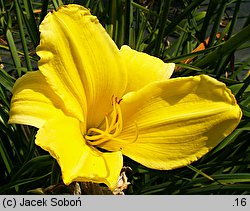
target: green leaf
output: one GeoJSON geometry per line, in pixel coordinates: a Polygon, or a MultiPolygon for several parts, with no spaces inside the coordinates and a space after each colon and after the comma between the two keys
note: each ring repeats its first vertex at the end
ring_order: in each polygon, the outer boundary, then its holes
{"type": "Polygon", "coordinates": [[[1,68],[0,69],[0,84],[1,84],[9,91],[11,91],[15,81],[15,79],[7,73],[1,68]]]}
{"type": "Polygon", "coordinates": [[[195,65],[200,68],[213,64],[217,59],[230,54],[234,51],[244,43],[250,40],[250,35],[249,37],[250,31],[250,25],[247,26],[239,32],[233,36],[222,45],[215,50],[204,57],[195,61],[193,65],[195,65]]]}

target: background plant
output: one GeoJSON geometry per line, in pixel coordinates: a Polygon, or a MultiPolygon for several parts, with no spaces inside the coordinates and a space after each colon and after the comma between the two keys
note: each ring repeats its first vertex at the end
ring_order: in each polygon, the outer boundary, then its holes
{"type": "MultiPolygon", "coordinates": [[[[250,60],[250,16],[249,12],[242,13],[243,9],[250,6],[250,1],[244,0],[182,0],[176,1],[166,0],[160,1],[148,0],[74,0],[0,0],[0,156],[0,194],[49,193],[47,188],[57,184],[61,184],[60,170],[55,160],[49,155],[34,144],[36,129],[28,126],[7,124],[12,88],[16,79],[29,71],[36,70],[38,58],[34,51],[39,42],[39,25],[48,12],[64,4],[77,3],[90,8],[92,13],[96,15],[109,34],[119,47],[125,43],[136,50],[143,51],[161,58],[166,62],[175,62],[177,67],[173,77],[207,74],[221,81],[225,82],[235,95],[243,111],[243,118],[238,128],[217,147],[197,162],[182,168],[170,171],[159,171],[148,169],[126,157],[124,164],[132,168],[127,174],[131,184],[125,194],[250,194],[250,144],[249,139],[250,121],[250,76],[249,72],[250,60]]],[[[70,191],[61,185],[57,190],[57,195],[70,191]]]]}

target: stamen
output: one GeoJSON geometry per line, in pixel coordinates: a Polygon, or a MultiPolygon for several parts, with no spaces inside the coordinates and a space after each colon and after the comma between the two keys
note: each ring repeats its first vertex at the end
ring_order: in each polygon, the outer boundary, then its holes
{"type": "Polygon", "coordinates": [[[136,131],[136,135],[134,140],[131,142],[129,143],[133,143],[138,139],[139,133],[138,126],[136,122],[135,123],[136,131]]]}
{"type": "MultiPolygon", "coordinates": [[[[122,99],[118,100],[117,97],[112,97],[112,102],[113,110],[109,117],[105,115],[105,130],[102,130],[98,128],[90,128],[85,136],[87,143],[93,146],[97,146],[102,144],[108,141],[116,141],[121,143],[124,142],[124,141],[116,137],[122,132],[123,127],[122,112],[121,113],[120,103],[122,99]]],[[[133,140],[125,143],[127,144],[134,143],[138,138],[139,133],[138,130],[138,126],[136,122],[135,123],[136,132],[135,139],[133,140]]]]}
{"type": "Polygon", "coordinates": [[[121,102],[121,98],[120,100],[116,99],[118,98],[112,97],[112,101],[113,109],[112,113],[110,115],[111,119],[111,123],[109,123],[109,120],[107,116],[105,116],[105,130],[103,130],[96,128],[91,128],[87,131],[87,135],[85,135],[85,138],[89,144],[94,146],[99,145],[108,141],[112,140],[116,140],[118,139],[114,137],[118,136],[121,133],[123,125],[121,109],[119,103],[121,102]]]}

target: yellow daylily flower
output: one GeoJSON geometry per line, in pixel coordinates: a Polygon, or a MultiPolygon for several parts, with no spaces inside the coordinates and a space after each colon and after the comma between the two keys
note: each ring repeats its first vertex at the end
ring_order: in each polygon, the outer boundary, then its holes
{"type": "Polygon", "coordinates": [[[197,160],[215,146],[233,131],[239,123],[242,113],[233,95],[226,85],[206,75],[169,79],[174,69],[174,63],[167,64],[159,59],[124,46],[119,50],[98,21],[96,17],[91,15],[88,9],[72,4],[60,8],[47,15],[40,26],[41,38],[40,44],[37,48],[37,53],[40,58],[38,71],[29,72],[17,80],[13,88],[9,123],[27,124],[39,128],[36,137],[35,143],[48,152],[57,160],[61,168],[63,181],[67,185],[74,181],[90,181],[98,183],[104,183],[113,191],[116,187],[118,178],[123,165],[123,154],[149,168],[164,170],[168,170],[187,165],[197,160]]]}

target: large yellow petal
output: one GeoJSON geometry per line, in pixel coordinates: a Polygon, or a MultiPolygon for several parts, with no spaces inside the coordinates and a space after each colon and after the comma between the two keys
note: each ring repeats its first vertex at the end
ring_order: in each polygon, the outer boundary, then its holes
{"type": "Polygon", "coordinates": [[[37,53],[40,57],[39,68],[46,78],[49,83],[55,91],[63,100],[72,112],[79,115],[78,119],[83,120],[83,116],[88,116],[87,125],[90,127],[96,127],[103,120],[105,115],[112,110],[112,95],[121,98],[126,86],[126,74],[123,61],[121,58],[119,50],[112,40],[101,25],[96,17],[91,15],[88,9],[78,5],[70,4],[59,8],[58,10],[48,14],[40,26],[41,38],[41,42],[37,49],[37,53]]]}
{"type": "Polygon", "coordinates": [[[13,88],[13,94],[11,102],[10,114],[9,123],[14,123],[30,125],[39,128],[49,119],[58,115],[64,110],[65,114],[66,112],[63,102],[55,95],[53,91],[50,87],[46,82],[44,76],[38,71],[33,72],[29,72],[17,80],[13,88]]]}
{"type": "Polygon", "coordinates": [[[214,147],[234,130],[240,121],[242,113],[234,97],[229,89],[222,83],[208,76],[202,75],[201,76],[172,79],[162,82],[153,83],[138,91],[139,92],[128,93],[121,102],[124,123],[124,127],[122,132],[116,141],[106,142],[102,147],[112,151],[121,150],[123,154],[150,168],[166,170],[184,166],[198,159],[214,147]]]}
{"type": "Polygon", "coordinates": [[[35,143],[51,154],[58,162],[61,168],[64,183],[67,185],[74,181],[82,182],[91,181],[97,183],[106,183],[112,190],[116,187],[118,179],[123,163],[121,152],[106,153],[102,153],[93,148],[90,148],[86,143],[81,132],[79,120],[71,117],[61,116],[60,118],[52,119],[45,124],[38,132],[35,143]]]}
{"type": "Polygon", "coordinates": [[[132,49],[128,46],[124,45],[125,46],[122,46],[120,51],[125,62],[127,67],[128,79],[128,83],[126,91],[126,93],[132,91],[136,91],[148,84],[155,81],[160,81],[165,80],[170,78],[174,70],[175,64],[173,63],[165,63],[161,60],[158,58],[149,55],[145,53],[136,51],[132,49]]]}

